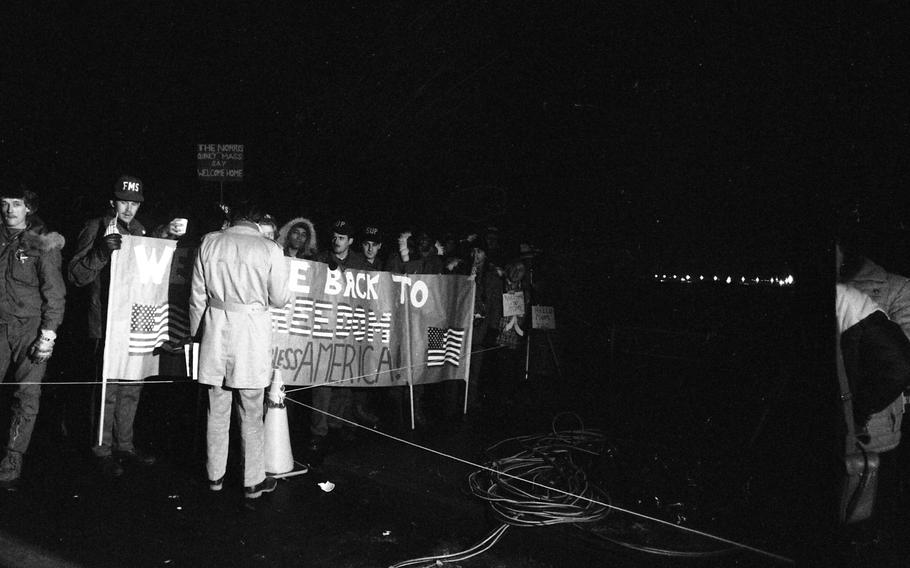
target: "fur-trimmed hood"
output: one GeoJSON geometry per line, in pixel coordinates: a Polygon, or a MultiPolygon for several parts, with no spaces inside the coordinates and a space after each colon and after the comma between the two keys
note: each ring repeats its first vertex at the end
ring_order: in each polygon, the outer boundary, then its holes
{"type": "Polygon", "coordinates": [[[302,252],[298,252],[298,256],[310,258],[314,257],[318,253],[317,234],[314,225],[310,220],[304,217],[296,217],[286,223],[279,229],[276,241],[284,251],[287,246],[287,236],[291,229],[294,225],[302,224],[306,226],[309,237],[305,243],[302,252]]]}
{"type": "Polygon", "coordinates": [[[65,245],[65,239],[60,233],[48,231],[43,221],[34,215],[28,218],[28,228],[24,231],[19,239],[20,246],[25,254],[29,256],[39,256],[43,253],[55,249],[62,250],[65,245]]]}

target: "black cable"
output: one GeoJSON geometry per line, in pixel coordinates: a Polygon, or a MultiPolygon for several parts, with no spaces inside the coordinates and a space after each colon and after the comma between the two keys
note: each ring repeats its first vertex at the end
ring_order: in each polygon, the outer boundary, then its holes
{"type": "MultiPolygon", "coordinates": [[[[516,437],[499,441],[488,448],[487,453],[491,460],[487,469],[475,471],[468,476],[471,493],[488,502],[495,515],[504,522],[516,526],[546,526],[565,523],[617,545],[651,554],[680,557],[708,557],[721,555],[737,550],[733,547],[701,551],[682,551],[648,545],[637,544],[603,534],[603,525],[598,525],[612,510],[612,504],[606,491],[589,481],[583,465],[578,459],[601,457],[607,447],[606,437],[601,431],[585,429],[581,419],[572,412],[554,416],[551,433],[516,437]],[[559,429],[559,419],[573,416],[578,423],[576,429],[559,429]],[[495,457],[511,443],[521,448],[510,455],[495,457]],[[553,487],[554,491],[546,491],[547,486],[553,487]]],[[[611,444],[610,451],[616,451],[611,444]]]]}
{"type": "MultiPolygon", "coordinates": [[[[613,505],[607,492],[589,481],[585,469],[585,461],[614,455],[617,451],[616,445],[607,445],[605,434],[597,430],[586,430],[579,417],[572,412],[555,416],[549,434],[514,437],[502,440],[486,449],[490,460],[468,476],[468,485],[472,494],[488,502],[493,512],[503,523],[480,542],[467,550],[457,553],[413,559],[396,564],[393,568],[423,565],[438,566],[471,558],[487,551],[496,544],[509,526],[529,527],[568,524],[600,540],[648,554],[682,558],[703,558],[714,557],[745,549],[761,553],[788,563],[792,560],[681,526],[684,530],[735,545],[727,548],[694,551],[676,550],[647,544],[638,544],[606,534],[616,528],[600,523],[613,509],[647,519],[658,526],[675,524],[656,518],[648,517],[613,505]],[[559,429],[556,424],[563,416],[575,416],[579,424],[577,429],[559,429]]],[[[644,526],[636,523],[632,528],[644,526]]]]}

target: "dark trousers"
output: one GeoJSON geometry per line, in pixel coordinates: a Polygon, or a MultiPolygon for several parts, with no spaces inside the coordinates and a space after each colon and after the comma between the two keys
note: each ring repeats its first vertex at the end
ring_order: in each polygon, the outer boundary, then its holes
{"type": "MultiPolygon", "coordinates": [[[[105,386],[104,407],[101,442],[98,444],[97,429],[93,434],[92,452],[98,457],[109,456],[114,451],[131,451],[135,449],[133,441],[133,426],[143,385],[139,383],[116,383],[109,380],[105,386]]],[[[96,340],[96,377],[100,382],[103,359],[104,340],[96,340]]],[[[98,393],[102,388],[99,384],[98,393]]],[[[95,424],[99,423],[96,418],[95,424]]]]}
{"type": "Polygon", "coordinates": [[[28,349],[38,336],[40,318],[32,318],[27,320],[10,323],[0,323],[0,380],[6,380],[7,372],[11,370],[11,381],[17,384],[12,394],[10,428],[6,446],[8,450],[25,453],[28,448],[39,409],[42,382],[47,363],[33,363],[28,355],[28,349]]]}

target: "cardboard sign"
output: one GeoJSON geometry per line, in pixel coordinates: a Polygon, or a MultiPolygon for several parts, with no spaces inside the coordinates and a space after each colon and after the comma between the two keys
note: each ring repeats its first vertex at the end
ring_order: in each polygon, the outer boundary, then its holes
{"type": "Polygon", "coordinates": [[[531,307],[532,311],[532,329],[556,329],[555,318],[555,311],[553,306],[541,306],[535,305],[531,307]]]}
{"type": "Polygon", "coordinates": [[[197,171],[199,179],[213,181],[242,181],[243,175],[243,160],[244,144],[197,144],[197,171]]]}
{"type": "Polygon", "coordinates": [[[516,292],[508,292],[503,294],[503,317],[518,316],[522,316],[525,314],[524,295],[520,290],[516,292]]]}

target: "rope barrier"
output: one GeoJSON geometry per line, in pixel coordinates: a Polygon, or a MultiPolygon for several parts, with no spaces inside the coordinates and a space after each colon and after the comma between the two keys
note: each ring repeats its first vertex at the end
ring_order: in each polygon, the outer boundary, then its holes
{"type": "Polygon", "coordinates": [[[288,396],[285,401],[290,401],[312,411],[316,411],[350,425],[385,437],[389,439],[456,462],[503,477],[518,481],[535,486],[548,492],[555,492],[579,501],[585,501],[611,511],[615,511],[658,524],[667,526],[675,529],[751,552],[786,563],[793,564],[793,560],[777,554],[726,538],[650,516],[595,499],[564,490],[467,460],[384,432],[363,426],[358,423],[333,414],[296,400],[288,396]]]}
{"type": "MultiPolygon", "coordinates": [[[[560,489],[556,487],[470,461],[360,424],[296,400],[288,395],[292,393],[318,387],[336,385],[374,375],[372,374],[287,389],[285,399],[310,410],[318,412],[342,422],[432,454],[502,477],[536,486],[550,493],[555,492],[578,501],[584,501],[608,511],[615,511],[672,528],[783,562],[792,564],[793,560],[777,554],[726,538],[643,514],[589,497],[560,489]]],[[[194,382],[190,377],[173,380],[143,380],[135,381],[113,380],[104,381],[109,384],[170,384],[183,383],[190,384],[194,382]]],[[[66,381],[60,382],[44,381],[42,382],[5,382],[0,385],[17,386],[31,384],[54,385],[101,385],[103,381],[66,381]]],[[[485,546],[482,550],[487,550],[506,532],[501,526],[488,536],[484,541],[485,546]]],[[[424,363],[383,371],[388,373],[426,366],[424,363]]],[[[502,345],[470,352],[472,354],[501,349],[502,345]]],[[[482,552],[476,546],[472,551],[476,553],[482,552]]],[[[467,559],[462,557],[459,552],[459,560],[467,559]]],[[[410,561],[399,566],[409,565],[410,561]]]]}
{"type": "MultiPolygon", "coordinates": [[[[290,388],[286,384],[285,392],[290,393],[325,386],[337,386],[360,379],[374,376],[378,373],[370,373],[357,376],[290,388]]],[[[90,380],[88,381],[49,381],[1,382],[0,386],[39,385],[100,385],[103,381],[90,380]]],[[[184,377],[179,379],[165,380],[132,380],[110,379],[104,382],[108,384],[161,384],[192,383],[196,381],[190,377],[184,377]]],[[[387,370],[380,373],[384,374],[396,372],[423,367],[427,365],[425,362],[387,370]]],[[[488,348],[472,351],[470,355],[503,349],[505,346],[495,346],[488,348]]]]}
{"type": "MultiPolygon", "coordinates": [[[[91,380],[89,381],[43,381],[37,382],[33,381],[15,382],[6,382],[0,383],[0,386],[42,385],[45,386],[68,385],[77,385],[90,386],[102,384],[102,381],[91,380]]],[[[182,379],[162,380],[117,380],[111,379],[106,381],[107,384],[134,385],[157,384],[176,384],[180,383],[189,384],[196,384],[193,379],[187,377],[182,379]]]]}
{"type": "MultiPolygon", "coordinates": [[[[290,393],[325,386],[335,386],[344,383],[376,375],[373,373],[357,376],[353,376],[348,378],[309,385],[299,386],[292,388],[285,387],[285,392],[290,393]]],[[[390,369],[386,371],[382,371],[383,374],[390,373],[423,367],[427,366],[426,362],[402,367],[394,369],[390,369]]],[[[496,346],[470,352],[470,355],[502,349],[505,346],[496,346]]]]}

